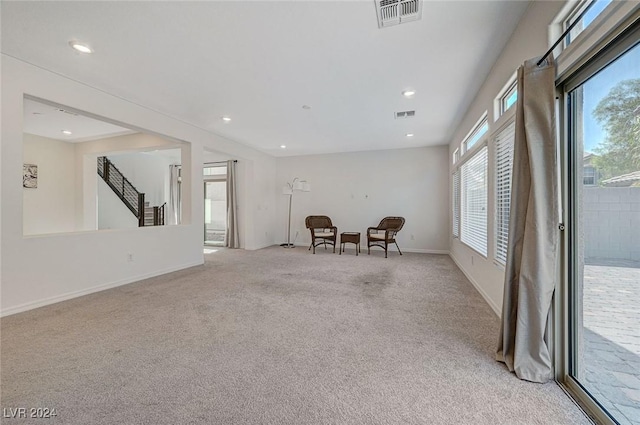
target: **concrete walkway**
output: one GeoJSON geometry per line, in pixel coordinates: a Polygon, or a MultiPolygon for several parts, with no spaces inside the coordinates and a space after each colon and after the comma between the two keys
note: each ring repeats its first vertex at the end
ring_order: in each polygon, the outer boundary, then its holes
{"type": "Polygon", "coordinates": [[[592,262],[585,266],[583,310],[584,324],[584,345],[585,387],[616,419],[622,425],[640,425],[640,262],[592,262]]]}

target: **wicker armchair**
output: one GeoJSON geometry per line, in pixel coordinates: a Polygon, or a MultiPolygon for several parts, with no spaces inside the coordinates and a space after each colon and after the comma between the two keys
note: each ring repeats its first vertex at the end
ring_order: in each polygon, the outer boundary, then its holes
{"type": "Polygon", "coordinates": [[[401,230],[406,220],[402,217],[385,217],[380,222],[378,226],[374,227],[369,227],[367,230],[367,238],[368,254],[370,254],[370,248],[373,246],[382,247],[385,251],[385,258],[387,258],[388,246],[389,244],[394,243],[398,249],[400,255],[403,255],[395,239],[397,233],[401,230]]]}
{"type": "Polygon", "coordinates": [[[305,220],[305,225],[310,230],[312,241],[309,250],[313,248],[313,252],[315,255],[315,247],[323,243],[326,250],[327,243],[333,246],[333,253],[335,253],[335,248],[338,232],[337,227],[333,226],[331,219],[327,216],[307,216],[305,220]]]}

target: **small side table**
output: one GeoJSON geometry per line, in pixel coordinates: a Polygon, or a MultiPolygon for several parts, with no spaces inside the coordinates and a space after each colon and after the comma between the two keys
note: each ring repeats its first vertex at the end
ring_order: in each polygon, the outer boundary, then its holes
{"type": "Polygon", "coordinates": [[[360,232],[344,232],[340,234],[340,243],[339,256],[344,250],[344,244],[349,243],[354,243],[356,246],[356,257],[360,251],[360,232]]]}

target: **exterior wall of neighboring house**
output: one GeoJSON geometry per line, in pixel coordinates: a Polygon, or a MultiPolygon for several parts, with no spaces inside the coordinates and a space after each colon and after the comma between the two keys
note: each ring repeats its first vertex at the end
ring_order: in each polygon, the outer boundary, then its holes
{"type": "Polygon", "coordinates": [[[611,260],[627,260],[640,261],[640,187],[584,187],[584,221],[585,259],[587,263],[600,259],[611,260]]]}
{"type": "Polygon", "coordinates": [[[586,186],[597,186],[599,182],[600,178],[600,174],[597,169],[593,163],[593,159],[595,158],[595,155],[591,153],[585,153],[583,160],[583,184],[586,186]]]}

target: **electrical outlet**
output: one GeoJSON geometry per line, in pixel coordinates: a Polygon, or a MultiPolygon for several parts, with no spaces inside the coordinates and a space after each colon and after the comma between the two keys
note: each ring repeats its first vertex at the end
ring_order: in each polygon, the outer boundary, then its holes
{"type": "Polygon", "coordinates": [[[132,253],[128,253],[127,256],[127,262],[132,262],[134,261],[134,257],[132,253]]]}

